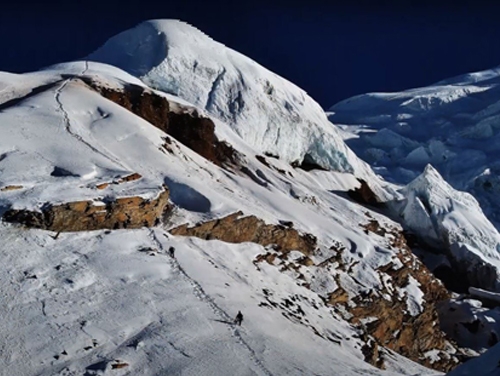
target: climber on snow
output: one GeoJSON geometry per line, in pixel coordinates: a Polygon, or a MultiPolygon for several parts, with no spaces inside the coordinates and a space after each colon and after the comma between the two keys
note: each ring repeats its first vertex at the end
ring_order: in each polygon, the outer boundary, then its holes
{"type": "Polygon", "coordinates": [[[171,258],[175,258],[175,248],[171,246],[168,250],[169,255],[171,258]]]}
{"type": "Polygon", "coordinates": [[[240,327],[243,320],[243,315],[240,310],[239,312],[238,310],[238,314],[237,314],[235,319],[234,322],[236,324],[240,327]]]}

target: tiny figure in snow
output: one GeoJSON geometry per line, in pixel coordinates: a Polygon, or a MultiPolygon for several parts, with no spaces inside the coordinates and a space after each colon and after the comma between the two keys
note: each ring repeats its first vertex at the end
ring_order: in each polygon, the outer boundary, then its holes
{"type": "Polygon", "coordinates": [[[238,310],[238,314],[237,314],[235,319],[234,322],[236,324],[240,327],[243,320],[243,315],[240,310],[239,312],[238,310]]]}
{"type": "Polygon", "coordinates": [[[169,246],[168,252],[170,257],[175,258],[175,248],[171,246],[170,248],[169,246]]]}

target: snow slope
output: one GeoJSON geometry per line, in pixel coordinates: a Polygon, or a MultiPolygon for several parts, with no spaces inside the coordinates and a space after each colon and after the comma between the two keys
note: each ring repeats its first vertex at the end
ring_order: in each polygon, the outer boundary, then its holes
{"type": "MultiPolygon", "coordinates": [[[[38,210],[46,204],[88,199],[98,203],[108,198],[131,196],[154,197],[166,182],[176,209],[163,227],[134,230],[113,230],[58,234],[0,223],[1,286],[0,373],[26,375],[162,374],[215,375],[341,374],[346,375],[437,374],[387,350],[384,371],[365,363],[359,331],[322,300],[341,280],[353,297],[365,290],[378,290],[382,285],[391,287],[391,281],[375,271],[396,259],[397,250],[387,245],[387,240],[363,230],[360,224],[367,222],[366,210],[334,193],[358,184],[352,174],[294,169],[285,161],[272,159],[268,168],[254,158],[257,153],[250,145],[241,148],[247,168],[259,178],[253,179],[241,172],[221,169],[174,140],[172,154],[162,150],[165,133],[89,88],[77,75],[91,75],[105,84],[119,88],[130,76],[111,67],[93,63],[77,62],[26,76],[22,81],[32,93],[23,97],[12,82],[7,97],[17,99],[1,110],[0,179],[0,188],[0,213],[11,207],[38,210]],[[270,250],[253,243],[233,244],[172,236],[164,230],[181,223],[215,219],[238,210],[258,216],[269,223],[290,220],[299,231],[314,233],[318,239],[318,252],[311,257],[316,265],[335,256],[332,243],[349,248],[349,271],[300,268],[313,287],[307,289],[293,271],[282,272],[277,264],[254,264],[255,257],[270,250]],[[97,189],[98,184],[111,181],[136,172],[142,179],[97,189]],[[242,329],[228,323],[240,308],[246,317],[242,329]],[[32,89],[45,80],[55,83],[38,91],[32,89]],[[166,249],[176,247],[176,260],[167,257],[166,249]],[[299,321],[289,315],[300,308],[303,318],[299,321]],[[277,305],[272,308],[260,304],[268,299],[277,305]]],[[[405,290],[393,292],[407,303],[408,315],[417,315],[423,303],[418,283],[410,282],[405,290]]],[[[245,142],[220,121],[216,123],[231,144],[239,146],[245,142]]],[[[398,226],[375,212],[369,215],[388,226],[398,226]]]]}
{"type": "MultiPolygon", "coordinates": [[[[2,368],[7,374],[42,375],[96,374],[103,371],[124,374],[111,369],[116,358],[129,364],[125,371],[143,375],[155,374],[228,375],[329,373],[334,369],[342,370],[343,374],[358,374],[351,366],[360,361],[352,353],[357,350],[322,340],[307,329],[281,318],[281,313],[258,307],[258,302],[265,299],[261,289],[266,288],[278,299],[296,294],[301,297],[301,305],[317,326],[327,328],[340,337],[352,337],[354,333],[347,325],[334,319],[324,306],[317,312],[306,299],[316,300],[313,294],[297,285],[271,265],[258,272],[251,265],[251,256],[260,251],[254,246],[232,246],[217,242],[169,239],[162,230],[119,231],[62,235],[56,242],[46,233],[2,228],[2,238],[9,245],[2,247],[2,272],[4,321],[0,327],[2,335],[2,368]],[[245,313],[244,326],[240,329],[230,324],[238,308],[245,313]],[[170,246],[176,246],[178,260],[167,257],[165,249],[170,246]]],[[[368,375],[378,373],[359,364],[368,375]]]]}
{"type": "Polygon", "coordinates": [[[360,177],[373,175],[366,165],[360,161],[344,143],[335,127],[329,122],[320,106],[301,89],[266,69],[247,57],[215,41],[191,25],[177,20],[154,20],[145,22],[110,39],[99,49],[90,55],[87,59],[106,63],[119,67],[137,77],[150,86],[178,96],[203,109],[223,122],[231,126],[242,139],[260,153],[266,152],[275,155],[287,162],[314,162],[325,168],[343,172],[353,172],[360,177]]]}

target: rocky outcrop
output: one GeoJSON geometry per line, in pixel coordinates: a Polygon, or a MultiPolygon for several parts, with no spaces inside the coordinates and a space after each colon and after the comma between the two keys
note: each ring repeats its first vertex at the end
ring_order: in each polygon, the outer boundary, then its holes
{"type": "Polygon", "coordinates": [[[183,108],[178,104],[172,105],[166,98],[140,86],[131,84],[127,84],[120,90],[100,85],[88,78],[82,78],[84,82],[100,93],[104,97],[116,103],[142,118],[171,136],[203,157],[220,166],[235,164],[237,160],[237,153],[228,143],[219,140],[215,134],[215,125],[211,119],[201,115],[194,109],[183,108]]]}
{"type": "Polygon", "coordinates": [[[1,188],[0,189],[1,192],[17,190],[21,189],[24,187],[21,185],[9,185],[1,188]]]}
{"type": "Polygon", "coordinates": [[[354,277],[353,269],[359,261],[354,261],[350,256],[351,250],[340,244],[334,244],[330,249],[335,254],[315,265],[312,257],[304,257],[292,260],[284,254],[270,250],[256,257],[255,263],[266,262],[295,277],[298,284],[316,291],[323,299],[324,303],[329,305],[343,318],[359,329],[364,346],[362,350],[366,361],[379,368],[384,368],[384,359],[389,349],[428,367],[442,371],[447,371],[455,367],[459,362],[452,344],[440,328],[437,307],[451,297],[443,284],[433,276],[420,260],[412,253],[403,234],[399,229],[381,226],[377,220],[369,216],[370,220],[362,226],[366,232],[375,234],[388,243],[384,247],[391,249],[394,256],[388,264],[380,264],[375,270],[382,284],[380,288],[367,290],[362,283],[353,278],[347,281],[343,278],[346,274],[354,277]],[[407,296],[410,283],[421,291],[421,306],[416,309],[409,308],[413,301],[407,296]],[[331,291],[325,290],[321,287],[329,283],[318,283],[317,279],[324,280],[325,275],[330,275],[337,287],[331,291]],[[359,284],[358,288],[353,288],[352,283],[359,284]]]}
{"type": "MultiPolygon", "coordinates": [[[[366,345],[363,349],[365,360],[380,368],[384,368],[384,357],[389,349],[431,368],[442,371],[447,371],[455,367],[460,361],[449,350],[453,347],[439,327],[439,319],[436,306],[441,302],[449,299],[449,294],[441,282],[435,278],[418,258],[411,251],[402,232],[394,228],[385,228],[372,218],[363,228],[388,240],[388,247],[393,249],[397,258],[385,265],[381,265],[376,271],[384,282],[382,290],[359,294],[353,298],[347,290],[353,290],[348,286],[342,286],[342,279],[336,273],[334,278],[338,287],[326,295],[324,302],[332,307],[347,320],[359,329],[366,345]],[[411,282],[416,284],[422,293],[422,303],[418,312],[411,312],[405,290],[411,282]]],[[[337,254],[317,265],[314,264],[313,257],[317,249],[317,241],[313,235],[299,233],[291,226],[265,224],[263,220],[237,212],[223,218],[197,224],[191,227],[185,224],[169,230],[173,235],[194,236],[207,240],[216,239],[232,243],[253,242],[264,246],[275,245],[259,256],[253,261],[257,268],[260,262],[266,262],[279,268],[282,272],[293,273],[300,285],[310,288],[310,281],[306,277],[303,268],[309,268],[309,275],[315,275],[314,268],[324,270],[330,265],[335,265],[335,269],[349,273],[353,265],[345,262],[342,254],[350,251],[343,247],[336,247],[337,254]],[[293,249],[299,251],[304,255],[298,258],[292,258],[288,256],[293,249]]]]}
{"type": "Polygon", "coordinates": [[[163,190],[155,199],[148,200],[141,197],[124,197],[106,201],[78,201],[55,205],[48,203],[43,206],[40,211],[20,210],[10,209],[4,213],[3,220],[13,223],[21,224],[32,228],[36,228],[58,232],[81,231],[87,231],[105,229],[136,228],[153,226],[157,224],[168,204],[169,192],[165,186],[163,190]]]}
{"type": "Polygon", "coordinates": [[[382,291],[372,291],[366,296],[358,296],[353,299],[354,305],[346,304],[342,298],[333,303],[341,306],[353,316],[348,320],[353,324],[361,326],[367,334],[373,337],[377,343],[415,361],[428,367],[442,371],[448,371],[458,365],[458,360],[445,351],[451,346],[444,333],[440,330],[437,306],[451,296],[443,285],[411,251],[402,232],[392,229],[386,229],[380,226],[377,221],[372,219],[369,223],[364,226],[366,230],[391,239],[391,247],[399,250],[395,254],[398,260],[397,264],[390,262],[378,269],[382,280],[390,278],[391,286],[384,284],[382,291]],[[415,280],[423,294],[421,312],[416,315],[410,315],[406,300],[399,294],[410,284],[410,279],[415,280]],[[439,360],[426,357],[426,353],[433,350],[437,352],[439,360]]]}
{"type": "Polygon", "coordinates": [[[352,189],[347,192],[348,196],[354,201],[363,205],[369,205],[377,207],[383,206],[383,204],[379,197],[375,194],[365,180],[357,178],[358,182],[360,183],[360,187],[352,189]]]}
{"type": "Polygon", "coordinates": [[[95,185],[97,189],[102,190],[106,188],[112,184],[114,185],[129,182],[135,181],[141,179],[142,177],[141,175],[137,173],[133,173],[124,177],[114,180],[110,182],[106,182],[95,185]]]}
{"type": "Polygon", "coordinates": [[[275,245],[275,249],[283,253],[295,250],[301,252],[305,255],[311,255],[316,248],[316,238],[310,234],[300,234],[297,230],[281,225],[277,225],[267,224],[262,220],[254,216],[243,216],[243,212],[239,211],[223,218],[209,221],[190,227],[186,224],[180,226],[169,230],[172,235],[193,236],[208,240],[215,239],[231,243],[253,242],[264,246],[275,245]]]}

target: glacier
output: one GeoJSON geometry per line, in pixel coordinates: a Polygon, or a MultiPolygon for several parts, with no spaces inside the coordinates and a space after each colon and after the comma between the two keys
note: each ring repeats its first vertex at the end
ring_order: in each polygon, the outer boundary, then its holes
{"type": "Polygon", "coordinates": [[[431,164],[455,189],[469,192],[478,200],[486,216],[499,229],[500,205],[497,198],[500,187],[497,176],[500,170],[498,159],[500,155],[498,148],[500,111],[500,80],[499,67],[483,71],[471,73],[452,78],[424,87],[393,93],[369,93],[350,98],[333,105],[328,112],[329,119],[343,130],[344,139],[359,157],[370,163],[375,170],[386,179],[397,184],[406,184],[421,174],[427,164],[431,164]]]}

